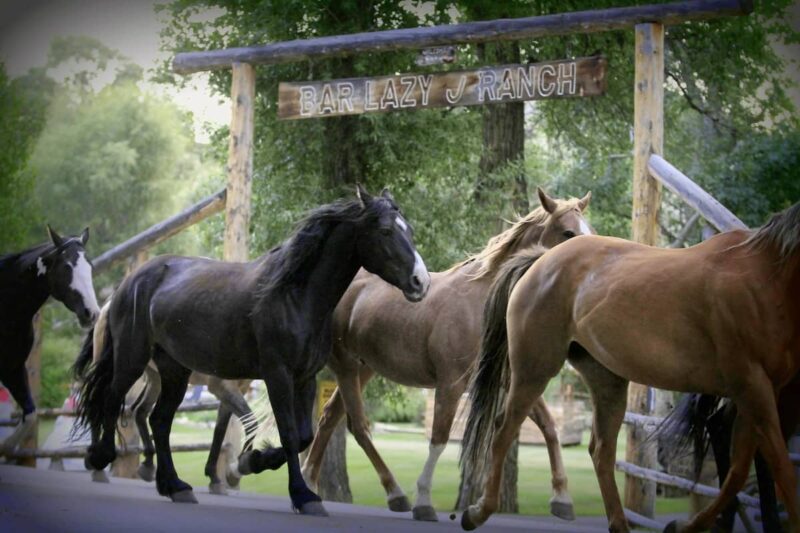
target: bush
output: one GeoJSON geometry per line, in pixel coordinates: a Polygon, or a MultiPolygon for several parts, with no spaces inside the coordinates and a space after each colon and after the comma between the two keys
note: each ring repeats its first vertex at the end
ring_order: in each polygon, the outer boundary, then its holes
{"type": "Polygon", "coordinates": [[[376,376],[367,384],[364,395],[368,418],[373,422],[404,423],[412,422],[420,423],[424,414],[425,404],[424,394],[421,389],[407,387],[388,381],[381,376],[376,376]]]}

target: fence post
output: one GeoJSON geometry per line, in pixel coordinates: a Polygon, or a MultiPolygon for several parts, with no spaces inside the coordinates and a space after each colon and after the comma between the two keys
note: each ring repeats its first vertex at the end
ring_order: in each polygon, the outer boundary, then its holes
{"type": "MultiPolygon", "coordinates": [[[[223,260],[228,261],[247,261],[252,182],[255,84],[255,72],[252,65],[238,62],[232,64],[232,84],[231,91],[232,109],[227,170],[228,178],[225,212],[225,229],[223,249],[223,260]]],[[[224,450],[230,450],[237,457],[241,449],[243,430],[238,418],[234,416],[230,420],[223,445],[224,450]]],[[[217,472],[220,479],[226,479],[228,453],[221,453],[217,465],[217,472]]]]}
{"type": "MultiPolygon", "coordinates": [[[[658,244],[659,231],[657,217],[661,194],[661,185],[648,174],[647,165],[650,154],[663,154],[664,29],[663,25],[654,23],[636,24],[635,31],[634,141],[632,236],[634,241],[650,245],[658,244]]],[[[624,506],[637,513],[653,518],[655,509],[655,482],[640,480],[626,475],[624,506]]],[[[651,444],[645,445],[646,429],[637,425],[629,425],[625,461],[647,468],[654,468],[656,464],[655,447],[651,444]]],[[[628,410],[639,413],[649,414],[652,407],[651,392],[647,386],[630,383],[628,395],[628,410]]]]}

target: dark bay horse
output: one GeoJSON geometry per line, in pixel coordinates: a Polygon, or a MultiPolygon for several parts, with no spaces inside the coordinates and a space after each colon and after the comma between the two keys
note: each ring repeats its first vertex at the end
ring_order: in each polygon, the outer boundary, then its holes
{"type": "Polygon", "coordinates": [[[22,424],[0,445],[0,455],[12,450],[26,437],[35,420],[35,406],[30,392],[25,364],[34,342],[33,317],[50,296],[60,301],[77,316],[80,323],[85,327],[93,323],[99,311],[92,281],[92,267],[86,255],[85,246],[89,236],[87,227],[80,236],[62,237],[48,226],[50,241],[22,252],[0,256],[0,355],[0,381],[7,387],[23,413],[22,424]]]}
{"type": "Polygon", "coordinates": [[[332,314],[336,305],[361,266],[402,290],[408,300],[421,301],[428,289],[430,277],[412,241],[412,229],[387,191],[374,198],[358,187],[358,199],[325,205],[311,212],[287,241],[250,263],[229,263],[207,259],[167,256],[154,258],[125,279],[115,294],[109,311],[104,352],[85,378],[78,409],[79,419],[100,440],[90,445],[85,462],[88,468],[101,469],[115,459],[114,430],[125,394],[153,359],[158,368],[162,384],[159,398],[149,418],[157,454],[156,484],[159,493],[176,501],[196,501],[190,486],[177,477],[169,447],[169,435],[174,413],[183,398],[191,370],[227,379],[264,378],[283,447],[251,453],[248,463],[253,472],[277,468],[288,462],[290,498],[294,507],[304,514],[326,514],[318,496],[308,489],[301,475],[298,454],[310,444],[313,437],[311,414],[315,393],[315,377],[330,355],[332,314]]]}
{"type": "MultiPolygon", "coordinates": [[[[365,272],[359,273],[337,307],[333,319],[334,343],[332,357],[328,364],[336,376],[338,387],[322,412],[317,433],[303,468],[305,479],[314,487],[318,482],[324,450],[335,427],[346,412],[350,430],[371,461],[386,492],[389,508],[396,511],[408,511],[412,506],[372,443],[361,394],[364,386],[375,373],[407,386],[435,389],[434,419],[428,457],[418,481],[413,516],[419,520],[437,520],[430,496],[433,473],[437,462],[447,443],[459,400],[467,385],[471,369],[479,350],[481,312],[492,280],[502,265],[515,253],[539,244],[549,248],[577,235],[594,232],[582,215],[589,203],[590,193],[581,199],[555,200],[539,189],[540,207],[491,240],[482,252],[444,272],[432,274],[430,294],[422,304],[410,304],[376,276],[365,272]]],[[[530,412],[530,416],[543,431],[551,460],[553,492],[550,511],[563,518],[574,518],[555,425],[544,401],[539,401],[530,412]]]]}
{"type": "Polygon", "coordinates": [[[670,523],[669,531],[699,531],[711,527],[719,514],[743,486],[756,450],[761,452],[775,478],[779,495],[787,507],[791,528],[800,532],[794,472],[781,431],[779,413],[797,408],[798,393],[783,396],[782,391],[797,379],[800,364],[800,202],[774,216],[759,231],[729,231],[687,249],[658,249],[619,239],[591,236],[573,239],[541,256],[514,287],[506,306],[499,306],[486,316],[485,331],[506,320],[505,332],[495,343],[482,344],[481,366],[473,393],[475,400],[468,424],[471,445],[463,450],[465,460],[483,459],[491,441],[491,469],[481,499],[462,515],[462,527],[472,529],[486,521],[497,508],[503,460],[513,438],[534,401],[567,359],[584,376],[593,396],[594,418],[590,448],[611,531],[629,531],[613,475],[617,438],[624,415],[629,380],[664,389],[729,397],[737,407],[730,470],[715,501],[687,523],[670,523]],[[507,367],[509,379],[508,395],[503,405],[491,405],[503,382],[500,367],[507,367]],[[495,432],[495,421],[503,407],[500,427],[495,432]]]}

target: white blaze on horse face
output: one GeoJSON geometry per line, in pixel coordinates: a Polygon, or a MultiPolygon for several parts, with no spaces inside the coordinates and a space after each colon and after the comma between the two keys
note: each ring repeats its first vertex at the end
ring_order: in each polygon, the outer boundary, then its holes
{"type": "Polygon", "coordinates": [[[580,218],[579,226],[581,233],[581,234],[588,235],[592,234],[591,228],[589,226],[586,221],[582,218],[580,218]]]}
{"type": "Polygon", "coordinates": [[[43,257],[38,257],[37,260],[36,264],[37,268],[37,276],[41,276],[45,274],[47,270],[42,258],[43,257]]]}
{"type": "Polygon", "coordinates": [[[407,225],[403,219],[399,216],[398,216],[395,221],[397,225],[401,228],[401,230],[405,232],[407,229],[407,225]]]}
{"type": "Polygon", "coordinates": [[[85,308],[89,310],[96,315],[99,311],[95,293],[92,282],[92,273],[91,266],[85,258],[85,252],[78,252],[78,259],[76,263],[73,267],[73,275],[70,287],[81,295],[83,299],[85,308]]]}
{"type": "Polygon", "coordinates": [[[431,279],[424,262],[422,258],[419,253],[415,250],[414,254],[415,256],[415,262],[413,271],[412,275],[417,277],[420,282],[422,286],[422,293],[426,294],[430,284],[431,279]]]}

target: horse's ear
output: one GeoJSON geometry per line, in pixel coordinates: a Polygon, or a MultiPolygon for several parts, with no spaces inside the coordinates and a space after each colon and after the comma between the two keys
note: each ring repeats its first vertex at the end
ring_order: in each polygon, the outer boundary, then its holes
{"type": "Polygon", "coordinates": [[[548,213],[552,214],[556,210],[557,206],[556,201],[547,195],[541,187],[537,187],[537,191],[541,205],[548,213]]]}
{"type": "Polygon", "coordinates": [[[386,187],[381,191],[381,196],[393,202],[395,202],[393,195],[389,191],[388,187],[386,187]]]}
{"type": "Polygon", "coordinates": [[[63,243],[63,239],[56,231],[51,228],[49,224],[47,224],[47,228],[49,236],[53,244],[57,247],[61,246],[63,243]]]}
{"type": "Polygon", "coordinates": [[[363,208],[367,206],[366,205],[372,201],[372,197],[360,183],[356,183],[356,194],[363,208]]]}
{"type": "Polygon", "coordinates": [[[580,211],[584,211],[589,204],[592,196],[592,194],[590,190],[584,197],[579,200],[578,204],[580,211]]]}
{"type": "Polygon", "coordinates": [[[83,231],[80,236],[81,243],[85,246],[88,241],[89,237],[89,227],[86,227],[83,231]]]}

